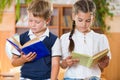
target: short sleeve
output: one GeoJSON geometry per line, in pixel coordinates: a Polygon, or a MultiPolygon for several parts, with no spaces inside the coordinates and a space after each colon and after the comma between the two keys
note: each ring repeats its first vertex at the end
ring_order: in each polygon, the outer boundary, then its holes
{"type": "MultiPolygon", "coordinates": [[[[20,54],[7,40],[6,42],[5,49],[7,54],[10,59],[12,58],[12,55],[13,53],[19,56],[20,54]]],[[[13,37],[19,42],[20,42],[19,39],[19,35],[17,34],[13,35],[15,36],[11,36],[13,37]]],[[[13,41],[11,37],[9,38],[12,42],[13,41]]]]}
{"type": "Polygon", "coordinates": [[[60,42],[59,38],[57,38],[52,48],[52,56],[61,56],[61,49],[60,42]]]}
{"type": "Polygon", "coordinates": [[[62,54],[62,59],[64,59],[70,55],[69,50],[68,52],[69,42],[70,42],[68,38],[69,38],[69,33],[65,33],[67,34],[63,34],[60,39],[61,46],[62,54]]]}
{"type": "Polygon", "coordinates": [[[107,35],[102,34],[101,36],[100,43],[100,50],[102,50],[108,48],[109,50],[108,56],[111,58],[111,53],[109,45],[109,42],[106,36],[107,35]]]}

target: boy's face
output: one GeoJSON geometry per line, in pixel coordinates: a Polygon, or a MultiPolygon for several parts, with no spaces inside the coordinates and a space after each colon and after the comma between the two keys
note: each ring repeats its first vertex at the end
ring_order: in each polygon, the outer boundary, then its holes
{"type": "Polygon", "coordinates": [[[79,29],[77,30],[83,33],[86,33],[90,31],[90,27],[93,20],[93,15],[89,14],[91,13],[86,13],[79,11],[78,14],[74,15],[73,16],[74,21],[75,19],[76,29],[79,29]]]}
{"type": "Polygon", "coordinates": [[[45,19],[38,17],[34,17],[32,13],[28,13],[28,25],[34,34],[43,33],[46,29],[46,25],[47,21],[46,23],[45,19]]]}

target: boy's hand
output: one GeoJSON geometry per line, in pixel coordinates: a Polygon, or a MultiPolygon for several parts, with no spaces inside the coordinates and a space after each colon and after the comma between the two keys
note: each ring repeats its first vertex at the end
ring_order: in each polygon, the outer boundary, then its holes
{"type": "Polygon", "coordinates": [[[34,52],[33,53],[31,52],[26,55],[22,52],[21,53],[21,58],[23,62],[27,62],[31,61],[35,58],[37,54],[34,52]]]}

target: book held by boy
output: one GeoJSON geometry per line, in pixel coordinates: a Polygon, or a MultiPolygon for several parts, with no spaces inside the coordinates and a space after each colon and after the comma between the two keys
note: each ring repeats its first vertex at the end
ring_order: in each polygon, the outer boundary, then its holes
{"type": "Polygon", "coordinates": [[[33,60],[37,60],[43,57],[49,56],[50,54],[49,50],[47,48],[43,42],[41,40],[40,42],[38,38],[35,38],[29,41],[22,46],[20,44],[15,38],[11,38],[14,40],[11,40],[7,39],[7,40],[17,51],[21,53],[22,52],[27,55],[29,52],[36,52],[37,55],[35,59],[33,60]]]}
{"type": "Polygon", "coordinates": [[[105,56],[106,56],[109,51],[110,50],[107,49],[103,50],[92,56],[90,56],[86,54],[82,54],[74,52],[73,51],[71,55],[73,59],[80,59],[80,60],[79,64],[87,67],[90,67],[96,64],[97,64],[98,61],[105,56]]]}

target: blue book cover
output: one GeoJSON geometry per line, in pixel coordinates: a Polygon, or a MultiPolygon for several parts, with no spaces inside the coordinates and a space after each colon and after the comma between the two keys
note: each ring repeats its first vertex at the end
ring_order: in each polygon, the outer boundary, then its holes
{"type": "Polygon", "coordinates": [[[8,38],[7,41],[16,49],[17,49],[18,52],[24,52],[24,54],[28,54],[30,52],[36,52],[37,55],[35,59],[33,60],[37,60],[43,57],[49,56],[50,54],[49,50],[47,48],[43,42],[41,41],[36,42],[22,48],[21,48],[16,44],[10,40],[8,38]]]}

